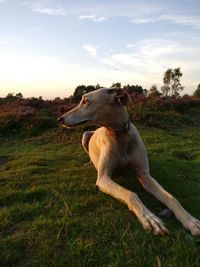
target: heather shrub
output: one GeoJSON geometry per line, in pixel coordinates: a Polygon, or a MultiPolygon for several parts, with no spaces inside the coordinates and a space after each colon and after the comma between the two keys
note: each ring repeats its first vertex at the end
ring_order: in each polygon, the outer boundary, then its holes
{"type": "Polygon", "coordinates": [[[164,128],[175,127],[179,127],[184,124],[190,124],[196,122],[200,114],[200,99],[196,99],[192,97],[188,97],[184,99],[181,98],[177,99],[173,99],[158,97],[160,96],[150,97],[141,96],[133,95],[132,98],[133,104],[129,108],[129,113],[133,121],[143,125],[147,125],[153,127],[164,128]],[[192,112],[193,109],[196,112],[192,112]]]}
{"type": "MultiPolygon", "coordinates": [[[[51,129],[58,127],[57,121],[57,117],[75,107],[77,104],[69,102],[67,99],[43,100],[42,98],[16,99],[6,102],[1,99],[0,106],[0,136],[6,136],[15,134],[27,136],[34,136],[51,129]]],[[[179,127],[183,125],[194,124],[199,125],[200,121],[200,98],[197,97],[185,96],[181,98],[170,98],[157,96],[157,95],[148,97],[142,94],[131,93],[130,95],[132,99],[132,105],[128,108],[130,116],[133,122],[153,127],[164,128],[179,127]]],[[[68,130],[67,135],[69,133],[74,134],[75,130],[71,131],[68,130]]],[[[83,130],[77,130],[79,132],[83,130]]]]}
{"type": "Polygon", "coordinates": [[[26,130],[29,135],[37,135],[44,131],[57,127],[57,124],[56,115],[52,112],[46,109],[40,109],[35,115],[31,117],[29,122],[26,121],[24,124],[25,132],[26,130]]]}
{"type": "Polygon", "coordinates": [[[5,114],[0,114],[0,136],[4,136],[10,133],[14,134],[20,131],[21,125],[21,123],[15,115],[5,114]]]}
{"type": "Polygon", "coordinates": [[[56,114],[46,109],[37,110],[29,107],[18,107],[18,108],[9,113],[10,112],[1,113],[0,116],[0,130],[1,136],[6,136],[14,134],[23,135],[29,135],[27,136],[37,135],[44,131],[57,127],[56,114]]]}

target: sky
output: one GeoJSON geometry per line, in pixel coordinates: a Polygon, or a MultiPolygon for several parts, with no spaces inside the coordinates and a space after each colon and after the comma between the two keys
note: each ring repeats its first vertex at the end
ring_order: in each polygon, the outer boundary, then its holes
{"type": "Polygon", "coordinates": [[[163,76],[166,69],[180,67],[183,74],[181,82],[184,87],[183,94],[192,94],[200,82],[200,0],[163,0],[139,0],[55,0],[0,0],[0,98],[10,93],[22,93],[24,97],[41,96],[45,99],[51,99],[57,97],[70,97],[77,85],[99,85],[108,87],[117,82],[124,84],[138,84],[148,89],[155,83],[159,89],[163,82],[163,76]]]}

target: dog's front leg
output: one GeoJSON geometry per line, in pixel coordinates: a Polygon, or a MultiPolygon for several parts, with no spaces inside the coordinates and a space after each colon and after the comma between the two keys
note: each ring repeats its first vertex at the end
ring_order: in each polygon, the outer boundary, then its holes
{"type": "Polygon", "coordinates": [[[98,177],[96,184],[99,189],[100,190],[105,193],[112,196],[127,205],[130,211],[134,212],[137,217],[142,224],[145,229],[152,232],[157,235],[163,235],[168,234],[168,231],[164,225],[162,221],[146,208],[137,195],[137,194],[126,189],[116,183],[106,174],[102,176],[98,177]]]}
{"type": "Polygon", "coordinates": [[[152,232],[157,235],[163,235],[168,234],[168,231],[161,220],[157,217],[150,211],[146,208],[137,195],[137,194],[131,191],[126,189],[115,182],[111,179],[111,171],[110,167],[112,166],[111,161],[109,161],[107,157],[99,157],[104,160],[100,162],[98,170],[98,178],[96,184],[97,187],[103,192],[114,197],[115,198],[127,205],[130,211],[134,212],[137,217],[142,224],[145,229],[152,232]]]}
{"type": "Polygon", "coordinates": [[[171,210],[172,210],[176,217],[183,225],[186,229],[190,230],[191,234],[193,235],[200,236],[200,221],[191,215],[186,211],[175,197],[174,197],[169,193],[153,178],[152,178],[148,172],[142,172],[140,173],[140,177],[139,179],[145,189],[148,191],[164,204],[171,210]]]}

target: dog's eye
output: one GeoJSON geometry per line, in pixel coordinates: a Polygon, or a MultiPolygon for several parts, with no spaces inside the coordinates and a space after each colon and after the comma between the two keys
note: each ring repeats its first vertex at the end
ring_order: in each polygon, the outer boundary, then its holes
{"type": "Polygon", "coordinates": [[[83,99],[82,102],[82,104],[87,104],[88,102],[88,100],[87,99],[83,99]]]}

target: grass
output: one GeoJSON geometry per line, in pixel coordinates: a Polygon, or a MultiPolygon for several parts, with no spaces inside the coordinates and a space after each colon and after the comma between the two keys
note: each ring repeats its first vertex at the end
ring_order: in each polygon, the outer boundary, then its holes
{"type": "MultiPolygon", "coordinates": [[[[200,240],[193,237],[174,219],[163,219],[171,233],[169,237],[162,238],[145,232],[136,218],[129,212],[127,207],[110,197],[95,190],[96,172],[93,167],[83,166],[88,159],[80,144],[81,132],[71,132],[61,136],[56,130],[37,137],[26,139],[19,138],[1,139],[0,145],[0,266],[94,266],[133,266],[137,267],[158,266],[158,262],[162,262],[162,267],[187,267],[200,266],[200,240]]],[[[143,127],[139,129],[148,149],[151,171],[152,175],[168,190],[178,198],[185,208],[195,216],[200,218],[200,138],[199,134],[200,128],[183,128],[170,131],[143,127]]],[[[116,178],[116,181],[137,193],[145,204],[157,215],[164,207],[140,187],[134,174],[130,170],[116,178]]]]}

